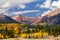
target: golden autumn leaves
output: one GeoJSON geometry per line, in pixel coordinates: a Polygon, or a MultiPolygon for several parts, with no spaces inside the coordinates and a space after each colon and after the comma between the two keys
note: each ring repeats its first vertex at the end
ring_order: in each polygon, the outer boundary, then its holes
{"type": "MultiPolygon", "coordinates": [[[[11,24],[0,24],[0,40],[1,38],[16,38],[16,37],[29,38],[29,37],[32,37],[32,38],[38,38],[43,36],[48,36],[48,33],[43,31],[43,30],[35,31],[36,29],[33,28],[29,28],[28,25],[25,24],[19,24],[19,23],[11,23],[11,24]],[[42,31],[43,31],[43,32],[42,31]]],[[[41,25],[43,25],[41,24],[41,25]]],[[[38,30],[38,29],[37,29],[38,30]]]]}

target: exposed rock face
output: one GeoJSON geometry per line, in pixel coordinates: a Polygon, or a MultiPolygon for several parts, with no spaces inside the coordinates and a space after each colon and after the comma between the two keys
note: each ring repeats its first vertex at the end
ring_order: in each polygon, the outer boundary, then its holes
{"type": "Polygon", "coordinates": [[[28,24],[32,24],[33,25],[41,22],[45,22],[49,24],[50,25],[54,24],[52,25],[59,24],[60,23],[59,19],[60,21],[60,9],[55,9],[57,10],[54,10],[50,12],[44,16],[43,16],[36,18],[24,16],[19,15],[12,17],[12,18],[18,22],[20,22],[28,24]]]}
{"type": "Polygon", "coordinates": [[[42,22],[46,22],[47,24],[52,25],[60,24],[60,9],[57,9],[51,12],[46,15],[45,14],[46,18],[43,18],[42,22]]]}
{"type": "Polygon", "coordinates": [[[56,9],[51,12],[47,14],[49,18],[50,17],[58,14],[60,14],[60,9],[58,9],[60,8],[56,9]]]}

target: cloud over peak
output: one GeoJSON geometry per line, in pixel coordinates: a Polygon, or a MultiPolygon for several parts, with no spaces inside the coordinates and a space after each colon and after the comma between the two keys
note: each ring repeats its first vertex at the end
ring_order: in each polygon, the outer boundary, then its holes
{"type": "Polygon", "coordinates": [[[41,8],[51,8],[51,9],[54,9],[54,8],[60,8],[60,0],[57,1],[54,1],[52,2],[52,0],[46,0],[42,5],[40,5],[41,8]],[[52,3],[51,3],[52,2],[52,3]]]}
{"type": "Polygon", "coordinates": [[[60,8],[60,0],[56,1],[55,0],[52,4],[53,7],[60,8]]]}
{"type": "Polygon", "coordinates": [[[51,4],[51,0],[47,0],[39,7],[44,8],[49,8],[51,4]]]}

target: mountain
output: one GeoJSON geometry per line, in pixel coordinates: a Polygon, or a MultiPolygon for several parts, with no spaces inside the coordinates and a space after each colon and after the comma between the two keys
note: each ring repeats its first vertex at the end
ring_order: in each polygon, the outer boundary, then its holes
{"type": "Polygon", "coordinates": [[[35,25],[39,23],[44,22],[48,24],[49,25],[53,25],[60,24],[60,9],[56,9],[52,11],[45,15],[46,16],[41,16],[37,18],[25,16],[17,15],[12,17],[12,19],[13,19],[18,22],[25,23],[26,24],[35,25]]]}
{"type": "Polygon", "coordinates": [[[47,14],[45,14],[49,17],[56,15],[60,13],[60,8],[59,8],[57,9],[56,9],[52,11],[47,14]]]}
{"type": "Polygon", "coordinates": [[[16,20],[18,22],[29,24],[33,24],[38,18],[30,17],[26,16],[16,15],[17,16],[13,16],[12,19],[16,20]]]}
{"type": "Polygon", "coordinates": [[[3,23],[13,23],[14,22],[15,24],[16,21],[9,17],[5,15],[1,14],[0,15],[0,22],[3,23]]]}
{"type": "Polygon", "coordinates": [[[35,25],[43,20],[43,18],[46,18],[46,16],[36,18],[32,17],[25,16],[17,15],[15,16],[14,16],[11,18],[15,20],[15,21],[27,24],[31,25],[35,25]]]}
{"type": "Polygon", "coordinates": [[[47,16],[40,21],[45,22],[49,25],[55,25],[60,24],[60,9],[57,9],[51,12],[44,16],[47,16]]]}
{"type": "Polygon", "coordinates": [[[15,15],[17,16],[14,16],[11,18],[18,22],[22,22],[20,21],[22,20],[20,15],[15,15]]]}

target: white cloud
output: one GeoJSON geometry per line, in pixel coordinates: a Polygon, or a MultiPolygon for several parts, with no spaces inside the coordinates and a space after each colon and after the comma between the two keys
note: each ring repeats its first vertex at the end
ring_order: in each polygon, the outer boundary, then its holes
{"type": "Polygon", "coordinates": [[[10,6],[10,2],[6,2],[6,3],[1,5],[0,8],[0,15],[2,13],[3,14],[7,11],[10,6]]]}
{"type": "Polygon", "coordinates": [[[0,0],[0,2],[1,4],[6,2],[17,3],[24,4],[34,2],[38,0],[0,0]]]}
{"type": "Polygon", "coordinates": [[[7,9],[14,6],[19,6],[19,10],[20,8],[23,9],[27,6],[24,4],[19,4],[15,5],[9,2],[6,2],[6,3],[0,6],[0,8],[4,9],[2,8],[7,9]],[[11,4],[12,4],[12,5],[11,6],[11,4]]]}
{"type": "Polygon", "coordinates": [[[41,5],[38,6],[41,8],[48,8],[52,10],[49,10],[43,13],[41,16],[43,16],[54,10],[58,8],[60,8],[60,0],[56,1],[53,1],[51,4],[51,0],[47,0],[41,5]]]}
{"type": "Polygon", "coordinates": [[[49,9],[53,10],[57,8],[60,8],[60,0],[56,1],[53,1],[51,4],[51,0],[46,0],[41,6],[40,4],[40,8],[51,8],[49,9]]]}
{"type": "Polygon", "coordinates": [[[26,6],[27,5],[21,4],[18,6],[22,9],[24,9],[26,6]]]}
{"type": "Polygon", "coordinates": [[[41,16],[45,16],[46,15],[52,11],[56,10],[58,8],[53,8],[55,9],[49,10],[44,12],[41,16]]]}
{"type": "Polygon", "coordinates": [[[13,12],[11,14],[7,13],[3,13],[8,16],[17,15],[28,13],[33,12],[41,12],[38,10],[25,10],[25,11],[13,12]]]}
{"type": "Polygon", "coordinates": [[[37,1],[38,0],[0,0],[0,8],[7,8],[15,5],[19,5],[20,8],[23,9],[26,7],[25,4],[30,3],[37,1]]]}
{"type": "Polygon", "coordinates": [[[51,4],[51,0],[47,0],[41,5],[39,6],[42,8],[50,8],[51,4]]]}
{"type": "Polygon", "coordinates": [[[60,8],[60,0],[57,1],[59,2],[55,1],[52,3],[52,7],[59,8],[60,8]]]}
{"type": "Polygon", "coordinates": [[[4,13],[6,11],[4,9],[0,9],[0,13],[4,13]]]}
{"type": "Polygon", "coordinates": [[[0,7],[4,8],[8,8],[10,6],[10,2],[7,2],[0,7]]]}
{"type": "MultiPolygon", "coordinates": [[[[8,16],[17,15],[28,13],[33,12],[41,12],[38,10],[25,10],[25,11],[13,12],[9,14],[10,13],[2,13],[0,10],[0,15],[1,13],[8,16]]],[[[4,9],[3,12],[5,12],[4,9]]]]}
{"type": "Polygon", "coordinates": [[[40,16],[44,16],[50,12],[52,11],[50,10],[49,10],[45,12],[40,16]]]}
{"type": "MultiPolygon", "coordinates": [[[[16,6],[20,6],[17,8],[21,9],[19,8],[23,9],[27,6],[25,4],[21,4],[15,5],[9,2],[5,2],[7,3],[1,5],[0,8],[0,13],[4,13],[5,12],[10,8],[16,6]]],[[[13,10],[14,10],[14,9],[13,8],[13,10]]]]}
{"type": "Polygon", "coordinates": [[[8,9],[1,8],[0,11],[0,13],[5,13],[8,9]]]}
{"type": "Polygon", "coordinates": [[[24,11],[14,12],[14,14],[22,14],[32,12],[41,12],[38,10],[26,10],[24,11]]]}

